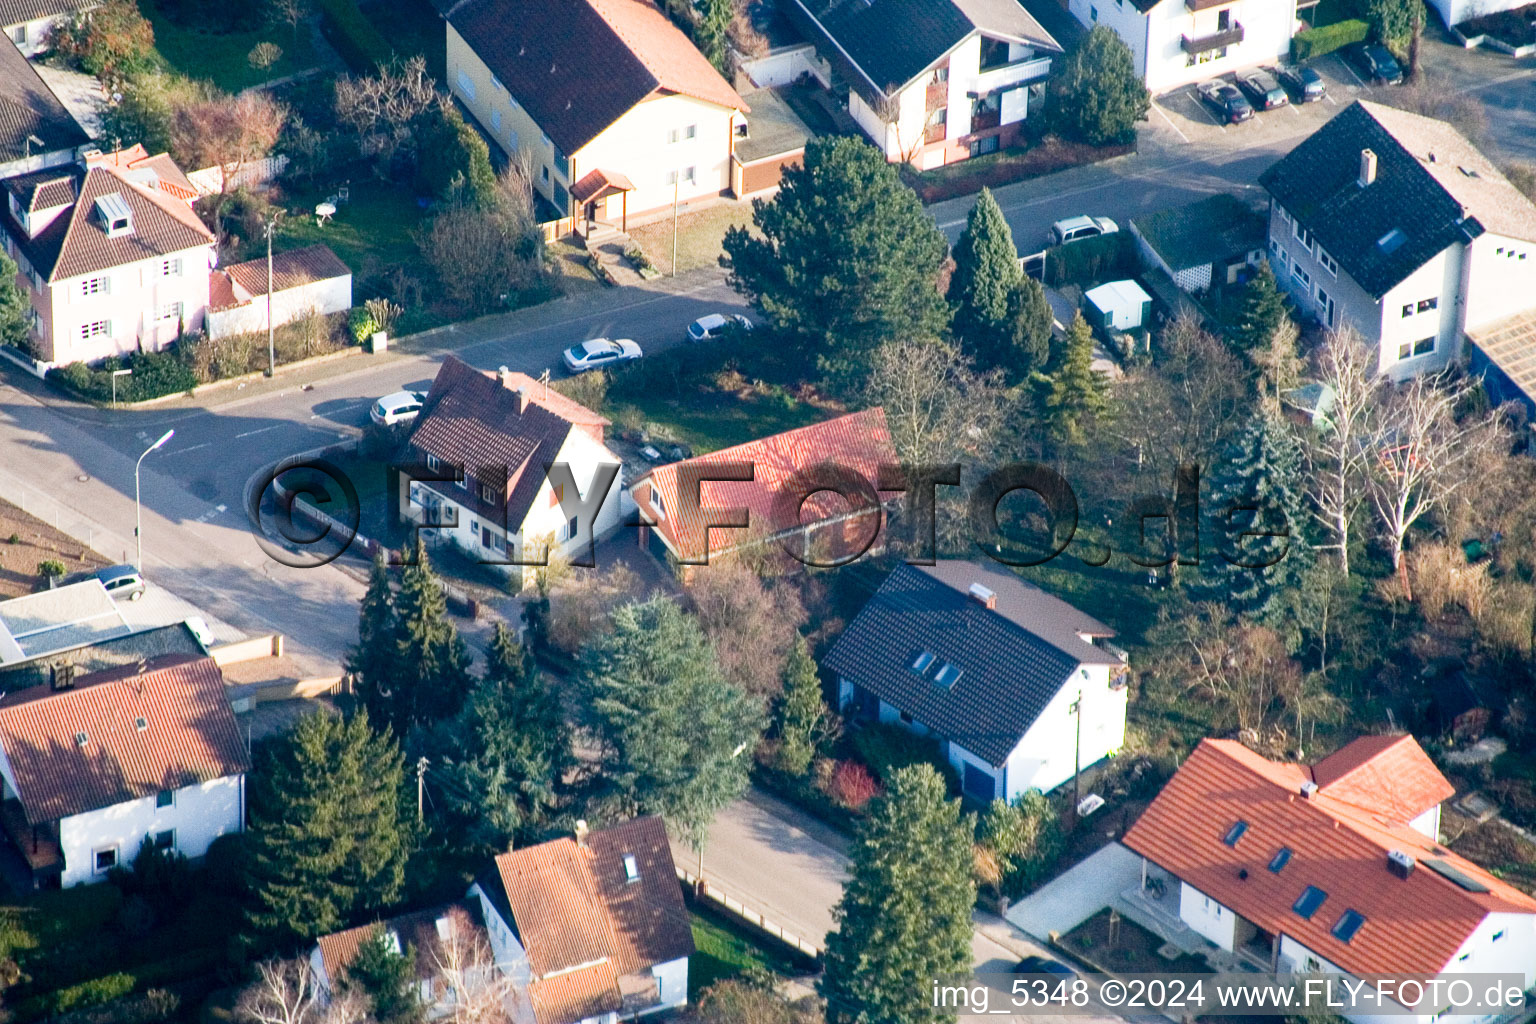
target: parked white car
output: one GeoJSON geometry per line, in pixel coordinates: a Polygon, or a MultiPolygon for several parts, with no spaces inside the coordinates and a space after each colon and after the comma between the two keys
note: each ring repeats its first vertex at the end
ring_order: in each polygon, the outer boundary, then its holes
{"type": "Polygon", "coordinates": [[[1059,245],[1078,240],[1118,232],[1118,225],[1111,219],[1104,217],[1094,217],[1085,215],[1065,219],[1054,223],[1051,228],[1052,243],[1059,245]]]}
{"type": "Polygon", "coordinates": [[[687,327],[687,338],[694,343],[714,340],[727,326],[735,324],[740,330],[749,331],[755,326],[749,318],[741,314],[708,314],[696,320],[687,327]]]}
{"type": "Polygon", "coordinates": [[[385,396],[374,403],[370,410],[370,417],[375,424],[381,426],[389,426],[414,420],[419,413],[427,395],[422,392],[403,390],[385,396]]]}
{"type": "Polygon", "coordinates": [[[626,361],[640,358],[643,354],[639,345],[631,339],[615,339],[597,338],[568,349],[563,353],[563,362],[569,372],[576,374],[626,361]]]}

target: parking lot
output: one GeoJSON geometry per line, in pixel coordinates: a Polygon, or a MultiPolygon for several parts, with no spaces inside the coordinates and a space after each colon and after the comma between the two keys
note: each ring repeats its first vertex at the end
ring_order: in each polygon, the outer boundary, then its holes
{"type": "MultiPolygon", "coordinates": [[[[1151,118],[1152,129],[1168,132],[1184,143],[1206,146],[1242,148],[1273,143],[1299,135],[1310,134],[1355,99],[1367,96],[1374,90],[1340,54],[1329,54],[1308,63],[1325,81],[1328,93],[1323,101],[1306,104],[1290,103],[1286,106],[1267,111],[1256,111],[1252,119],[1234,126],[1223,123],[1220,113],[1201,101],[1194,83],[1156,97],[1151,118]]],[[[1229,75],[1221,77],[1231,85],[1233,78],[1229,75]]]]}

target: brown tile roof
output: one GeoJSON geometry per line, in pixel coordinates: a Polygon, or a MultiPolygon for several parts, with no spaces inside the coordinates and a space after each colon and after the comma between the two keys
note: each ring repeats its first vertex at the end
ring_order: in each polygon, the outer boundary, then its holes
{"type": "Polygon", "coordinates": [[[588,834],[584,847],[569,836],[496,857],[497,878],[503,891],[494,894],[494,903],[505,903],[528,957],[534,981],[530,988],[540,1024],[567,1024],[620,1006],[619,978],[693,953],[692,932],[662,820],[652,815],[588,834]],[[632,883],[626,879],[624,856],[634,856],[640,877],[632,883]]]}
{"type": "Polygon", "coordinates": [[[244,772],[249,768],[243,744],[225,694],[222,674],[211,658],[172,656],[150,660],[147,671],[117,670],[81,676],[73,689],[54,691],[44,685],[0,697],[0,745],[9,763],[29,824],[58,819],[191,784],[244,772]],[[76,741],[81,732],[87,737],[83,745],[76,741]]]}
{"type": "Polygon", "coordinates": [[[14,196],[23,210],[29,213],[67,205],[74,202],[77,194],[78,176],[73,168],[55,168],[6,179],[4,183],[7,192],[14,196]]]}
{"type": "Polygon", "coordinates": [[[470,0],[455,7],[447,20],[564,154],[573,155],[637,104],[657,94],[680,93],[727,108],[746,110],[746,103],[659,9],[645,0],[546,0],[537,4],[514,0],[470,0]]]}
{"type": "MultiPolygon", "coordinates": [[[[327,245],[317,244],[274,254],[272,262],[272,279],[275,293],[313,283],[350,275],[351,271],[327,245]]],[[[217,311],[242,305],[267,294],[267,259],[263,257],[217,269],[210,273],[210,307],[217,311]]]]}
{"type": "Polygon", "coordinates": [[[1313,774],[1304,766],[1270,761],[1232,741],[1206,739],[1196,749],[1123,839],[1124,844],[1269,933],[1286,934],[1351,974],[1394,973],[1430,975],[1440,971],[1489,912],[1536,913],[1535,900],[1399,821],[1318,792],[1307,798],[1300,791],[1313,774]],[[1345,910],[1354,910],[1366,920],[1349,942],[1335,938],[1330,932],[1345,910]],[[1291,908],[1309,885],[1328,895],[1309,920],[1291,908]],[[1405,880],[1388,870],[1387,852],[1396,850],[1416,858],[1416,866],[1405,880]],[[1487,891],[1474,892],[1428,866],[1435,861],[1487,891]],[[1293,852],[1279,872],[1267,867],[1283,847],[1293,852]],[[1238,820],[1248,827],[1233,846],[1223,840],[1238,820]]]}
{"type": "MultiPolygon", "coordinates": [[[[443,360],[408,444],[415,459],[430,455],[444,463],[465,467],[466,482],[489,485],[505,496],[507,528],[515,533],[525,519],[545,478],[545,465],[552,463],[574,426],[597,432],[609,421],[523,374],[510,374],[505,387],[495,373],[479,371],[451,355],[443,360]],[[519,386],[527,396],[526,407],[520,408],[519,386]],[[498,467],[507,467],[507,476],[501,478],[498,467]]],[[[472,490],[450,482],[428,485],[485,517],[495,517],[500,511],[480,495],[478,485],[472,490]]]]}
{"type": "Polygon", "coordinates": [[[627,177],[620,173],[599,168],[592,171],[571,187],[571,196],[577,203],[582,203],[635,189],[634,185],[627,177]]]}
{"type": "MultiPolygon", "coordinates": [[[[860,474],[872,484],[878,479],[878,467],[897,463],[883,409],[875,407],[650,470],[633,481],[630,491],[640,496],[643,483],[653,485],[662,497],[663,513],[655,526],[677,552],[681,537],[696,537],[703,524],[702,513],[686,519],[680,516],[679,467],[744,461],[755,467],[753,481],[710,481],[700,484],[699,509],[745,507],[749,512],[749,530],[709,529],[708,536],[709,555],[729,551],[763,529],[772,529],[774,499],[796,472],[830,461],[860,474]]],[[[807,524],[849,513],[849,503],[831,492],[819,492],[804,503],[800,521],[807,524]]]]}
{"type": "Polygon", "coordinates": [[[1453,796],[1456,791],[1410,734],[1361,736],[1312,767],[1313,780],[1327,796],[1369,811],[1380,813],[1395,821],[1408,822],[1453,796]]]}
{"type": "Polygon", "coordinates": [[[34,268],[51,282],[204,246],[213,247],[214,237],[185,202],[164,191],[142,187],[120,176],[120,172],[107,166],[91,166],[82,177],[77,170],[74,175],[79,195],[72,207],[32,239],[6,213],[5,226],[34,268]],[[95,203],[98,198],[113,193],[120,195],[132,212],[133,232],[109,239],[96,217],[95,203]]]}
{"type": "Polygon", "coordinates": [[[33,142],[30,147],[32,153],[72,150],[89,142],[89,136],[49,88],[29,62],[13,44],[0,48],[0,162],[22,159],[29,150],[28,137],[35,136],[44,142],[40,148],[33,142]]]}
{"type": "Polygon", "coordinates": [[[381,928],[397,934],[403,952],[408,945],[415,946],[418,958],[419,974],[423,976],[428,973],[427,960],[431,946],[438,940],[437,922],[449,918],[457,912],[464,914],[473,927],[480,927],[478,908],[469,902],[458,901],[344,930],[316,939],[328,980],[333,987],[357,956],[362,946],[381,928]]]}

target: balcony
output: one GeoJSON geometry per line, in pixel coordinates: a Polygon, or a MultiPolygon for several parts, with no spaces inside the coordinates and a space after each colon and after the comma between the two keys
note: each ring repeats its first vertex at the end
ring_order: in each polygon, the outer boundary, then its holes
{"type": "Polygon", "coordinates": [[[971,115],[970,134],[999,127],[1000,123],[1000,110],[995,108],[976,111],[971,115]]]}
{"type": "Polygon", "coordinates": [[[1189,11],[1193,12],[1197,12],[1227,5],[1233,3],[1233,0],[1186,0],[1186,6],[1189,11]]]}
{"type": "Polygon", "coordinates": [[[926,86],[925,109],[928,113],[948,105],[948,80],[936,82],[931,82],[926,86]]]}
{"type": "Polygon", "coordinates": [[[1050,56],[1037,57],[983,70],[976,76],[968,86],[968,91],[983,93],[1044,78],[1050,71],[1052,60],[1050,56]]]}
{"type": "Polygon", "coordinates": [[[946,138],[947,132],[947,125],[945,121],[940,121],[925,128],[923,138],[923,145],[929,145],[941,142],[946,138]]]}
{"type": "Polygon", "coordinates": [[[1244,27],[1239,23],[1234,23],[1230,28],[1200,37],[1183,36],[1181,41],[1183,50],[1188,54],[1197,55],[1241,43],[1244,39],[1244,27]]]}

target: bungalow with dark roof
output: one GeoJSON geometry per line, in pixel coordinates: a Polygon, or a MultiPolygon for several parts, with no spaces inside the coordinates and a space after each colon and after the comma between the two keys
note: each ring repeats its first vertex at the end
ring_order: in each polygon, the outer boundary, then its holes
{"type": "Polygon", "coordinates": [[[787,0],[781,7],[789,21],[802,31],[846,84],[848,113],[892,162],[909,162],[921,170],[1006,148],[1017,140],[1033,103],[1040,102],[1053,58],[1063,47],[1015,0],[787,0]]]}
{"type": "Polygon", "coordinates": [[[1463,337],[1471,336],[1485,358],[1519,387],[1529,403],[1536,394],[1527,336],[1513,345],[1499,344],[1497,326],[1508,319],[1536,314],[1536,206],[1450,123],[1375,103],[1357,100],[1260,176],[1271,197],[1268,243],[1274,273],[1302,310],[1329,328],[1350,323],[1378,353],[1378,369],[1396,380],[1445,368],[1460,355],[1463,337]]]}
{"type": "MultiPolygon", "coordinates": [[[[1526,990],[1536,981],[1536,899],[1442,845],[1438,832],[1439,806],[1455,792],[1411,736],[1367,736],[1311,766],[1272,761],[1231,740],[1203,740],[1121,841],[1143,860],[1141,887],[1127,894],[1127,907],[1200,937],[1185,948],[1213,946],[1260,971],[1453,978],[1458,975],[1515,975],[1526,990]]],[[[1470,1021],[1491,1018],[1457,1013],[1442,987],[1390,1019],[1386,1009],[1344,1016],[1361,1022],[1393,1019],[1470,1021]]]]}
{"type": "Polygon", "coordinates": [[[447,10],[447,81],[450,89],[504,153],[528,163],[536,190],[563,216],[618,225],[630,214],[724,193],[732,187],[732,157],[737,138],[745,135],[748,105],[660,9],[646,0],[546,0],[533,4],[509,0],[460,0],[447,10]]]}
{"type": "Polygon", "coordinates": [[[61,666],[50,683],[0,696],[0,826],[31,869],[35,883],[67,886],[102,881],[111,869],[131,862],[144,844],[199,858],[217,836],[243,831],[246,749],[226,696],[222,673],[212,658],[171,654],[124,667],[76,676],[73,665],[61,666]]]}
{"type": "MultiPolygon", "coordinates": [[[[0,46],[0,179],[72,162],[89,143],[90,137],[18,49],[0,46]]],[[[25,15],[25,10],[18,9],[9,16],[25,15]]]]}
{"type": "Polygon", "coordinates": [[[535,573],[521,562],[542,562],[545,553],[571,558],[586,554],[586,545],[619,529],[623,463],[603,443],[608,420],[528,375],[507,370],[479,371],[449,354],[440,367],[407,443],[405,456],[433,479],[400,478],[401,517],[420,526],[426,538],[454,543],[467,557],[491,565],[519,584],[532,583],[535,573]],[[598,500],[595,488],[607,488],[598,500]]]}
{"type": "Polygon", "coordinates": [[[1128,701],[1125,653],[1107,643],[1113,629],[997,565],[968,560],[942,560],[933,565],[897,567],[838,638],[821,664],[839,677],[839,705],[846,714],[901,725],[939,740],[967,795],[983,801],[1014,800],[1030,789],[1049,791],[1122,747],[1128,701]]]}

